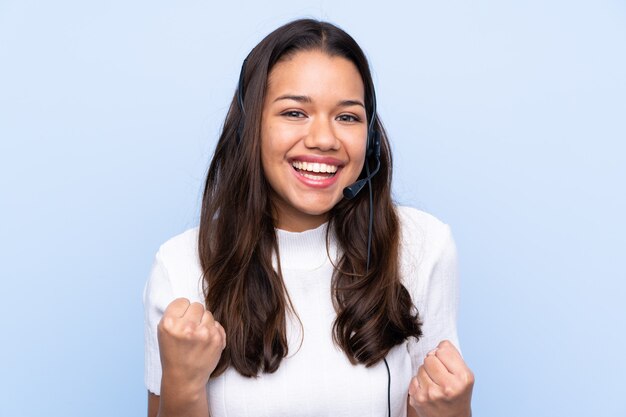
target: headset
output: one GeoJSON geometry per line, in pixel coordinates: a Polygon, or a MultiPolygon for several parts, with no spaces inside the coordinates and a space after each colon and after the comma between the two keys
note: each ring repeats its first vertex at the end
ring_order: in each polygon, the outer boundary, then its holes
{"type": "MultiPolygon", "coordinates": [[[[369,217],[366,273],[369,271],[373,222],[373,194],[371,180],[379,171],[380,167],[381,137],[377,124],[377,109],[375,92],[373,86],[370,92],[371,96],[371,112],[368,127],[366,152],[366,156],[364,166],[366,176],[344,188],[343,193],[344,198],[350,200],[356,197],[366,184],[368,185],[369,195],[369,217]],[[375,162],[374,169],[370,174],[369,159],[373,158],[375,162]]],[[[245,122],[244,95],[244,80],[246,65],[249,57],[245,57],[240,72],[237,90],[237,99],[238,107],[241,113],[240,121],[237,130],[236,140],[238,145],[241,144],[245,122]]],[[[389,366],[386,358],[383,358],[388,377],[387,392],[388,417],[391,417],[391,402],[390,398],[391,382],[391,378],[389,366]]]]}

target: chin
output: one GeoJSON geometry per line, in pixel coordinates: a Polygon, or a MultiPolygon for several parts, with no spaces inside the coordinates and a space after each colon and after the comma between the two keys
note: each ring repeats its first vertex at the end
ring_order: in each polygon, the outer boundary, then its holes
{"type": "Polygon", "coordinates": [[[311,215],[318,216],[326,214],[335,207],[338,202],[344,197],[340,196],[328,200],[311,202],[307,204],[299,204],[299,210],[306,214],[311,215]]]}

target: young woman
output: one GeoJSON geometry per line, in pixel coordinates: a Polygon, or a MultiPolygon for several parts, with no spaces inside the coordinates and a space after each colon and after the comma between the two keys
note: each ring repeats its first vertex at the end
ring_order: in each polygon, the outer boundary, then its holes
{"type": "Polygon", "coordinates": [[[260,42],[244,61],[237,92],[231,105],[206,178],[200,225],[165,242],[158,251],[144,295],[146,314],[146,383],[149,393],[148,416],[416,416],[469,416],[473,377],[459,353],[456,329],[457,282],[455,245],[448,226],[424,212],[394,205],[391,199],[391,154],[387,137],[376,111],[374,87],[367,61],[358,44],[342,30],[326,22],[299,20],[280,27],[260,42]]]}

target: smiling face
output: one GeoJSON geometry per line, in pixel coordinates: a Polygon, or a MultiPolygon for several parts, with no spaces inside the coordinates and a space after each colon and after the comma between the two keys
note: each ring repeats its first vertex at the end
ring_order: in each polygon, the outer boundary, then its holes
{"type": "Polygon", "coordinates": [[[356,66],[350,61],[342,57],[329,55],[319,50],[299,52],[277,63],[270,72],[261,122],[261,152],[263,171],[272,189],[272,199],[278,228],[290,231],[302,231],[317,227],[328,219],[328,213],[343,197],[343,188],[356,181],[363,167],[367,140],[367,122],[364,98],[364,84],[356,66]]]}

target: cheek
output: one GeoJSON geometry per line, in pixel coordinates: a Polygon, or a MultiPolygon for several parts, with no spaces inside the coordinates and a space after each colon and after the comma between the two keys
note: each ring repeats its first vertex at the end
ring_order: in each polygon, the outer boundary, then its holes
{"type": "Polygon", "coordinates": [[[289,150],[292,136],[287,130],[279,125],[274,125],[270,124],[262,131],[261,144],[261,152],[267,158],[279,158],[289,150]]]}
{"type": "Polygon", "coordinates": [[[278,153],[279,143],[275,130],[272,126],[268,126],[268,127],[262,130],[261,143],[261,151],[262,161],[265,170],[267,164],[271,163],[271,161],[275,159],[278,153]]]}
{"type": "Polygon", "coordinates": [[[350,150],[351,159],[354,163],[354,170],[357,171],[357,175],[360,173],[364,165],[366,158],[366,147],[362,140],[353,145],[350,150]]]}
{"type": "Polygon", "coordinates": [[[261,141],[261,161],[263,172],[273,189],[274,187],[285,178],[286,168],[287,170],[286,160],[287,154],[290,148],[290,143],[285,136],[280,130],[280,129],[269,127],[263,131],[261,141]]]}

